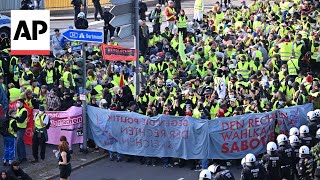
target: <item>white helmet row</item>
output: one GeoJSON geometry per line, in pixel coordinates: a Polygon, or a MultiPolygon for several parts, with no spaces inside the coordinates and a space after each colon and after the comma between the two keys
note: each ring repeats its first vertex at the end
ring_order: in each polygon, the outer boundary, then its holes
{"type": "Polygon", "coordinates": [[[309,147],[308,147],[304,145],[305,146],[301,146],[299,150],[299,155],[301,158],[301,155],[309,155],[310,153],[309,147]]]}
{"type": "Polygon", "coordinates": [[[206,170],[203,170],[200,172],[199,179],[206,179],[210,180],[211,178],[211,172],[209,170],[205,169],[206,170]]]}
{"type": "Polygon", "coordinates": [[[314,116],[316,117],[320,117],[320,109],[316,109],[315,111],[314,109],[314,116]]]}
{"type": "Polygon", "coordinates": [[[254,154],[250,153],[245,156],[245,160],[246,164],[250,164],[256,162],[256,158],[254,154]]]}
{"type": "Polygon", "coordinates": [[[320,139],[320,128],[319,128],[316,133],[316,138],[320,139]]]}
{"type": "Polygon", "coordinates": [[[219,166],[220,165],[210,165],[208,168],[209,171],[214,174],[216,173],[219,166]]]}
{"type": "Polygon", "coordinates": [[[314,119],[315,115],[315,111],[309,111],[307,114],[308,119],[309,121],[313,119],[314,119]]]}
{"type": "Polygon", "coordinates": [[[276,151],[277,151],[277,146],[275,142],[269,142],[267,145],[267,152],[276,151]]]}
{"type": "Polygon", "coordinates": [[[303,125],[299,128],[300,134],[305,134],[309,133],[309,127],[305,125],[303,125]]]}
{"type": "Polygon", "coordinates": [[[246,163],[246,158],[244,158],[246,157],[242,158],[241,163],[241,164],[243,167],[246,163]]]}
{"type": "Polygon", "coordinates": [[[299,136],[299,129],[295,127],[292,127],[289,132],[290,137],[291,136],[294,135],[299,136]]]}
{"type": "Polygon", "coordinates": [[[281,134],[277,136],[277,142],[280,146],[281,145],[285,144],[288,140],[287,136],[283,134],[281,134]]]}
{"type": "Polygon", "coordinates": [[[290,144],[294,144],[299,143],[299,138],[295,135],[291,135],[289,138],[290,144]]]}

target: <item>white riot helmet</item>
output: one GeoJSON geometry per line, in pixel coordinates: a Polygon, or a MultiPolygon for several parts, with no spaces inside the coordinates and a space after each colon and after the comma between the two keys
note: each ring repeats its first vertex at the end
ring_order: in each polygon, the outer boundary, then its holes
{"type": "Polygon", "coordinates": [[[79,18],[83,18],[81,19],[85,18],[85,13],[84,12],[80,12],[77,17],[79,18]]]}
{"type": "Polygon", "coordinates": [[[309,127],[305,125],[302,125],[299,130],[300,132],[300,134],[305,134],[309,133],[309,127]]]}
{"type": "Polygon", "coordinates": [[[313,111],[314,113],[315,118],[316,117],[320,117],[320,109],[317,109],[313,111]]]}
{"type": "Polygon", "coordinates": [[[241,163],[242,166],[245,166],[246,162],[246,158],[244,158],[246,157],[242,158],[241,163]]]}
{"type": "Polygon", "coordinates": [[[254,154],[250,153],[246,155],[245,160],[246,164],[249,165],[253,165],[251,164],[256,162],[256,158],[254,154]]]}
{"type": "Polygon", "coordinates": [[[279,134],[281,135],[278,135],[277,140],[278,145],[284,145],[288,140],[287,136],[283,134],[279,134]]]}
{"type": "Polygon", "coordinates": [[[294,144],[298,144],[299,143],[299,139],[296,135],[292,135],[289,137],[289,141],[291,145],[294,144]]]}
{"type": "Polygon", "coordinates": [[[307,113],[307,117],[309,121],[312,121],[314,119],[315,115],[315,111],[310,111],[307,113]]]}
{"type": "Polygon", "coordinates": [[[320,128],[319,128],[316,133],[316,138],[319,139],[320,139],[320,128]]]}
{"type": "Polygon", "coordinates": [[[291,136],[294,135],[299,136],[299,129],[295,127],[292,127],[289,132],[290,137],[291,136]]]}
{"type": "Polygon", "coordinates": [[[211,172],[209,170],[205,169],[206,170],[202,170],[200,173],[199,178],[201,180],[211,180],[211,172]]]}
{"type": "Polygon", "coordinates": [[[277,150],[277,146],[275,142],[269,142],[267,145],[267,152],[268,154],[272,152],[277,150]]]}
{"type": "Polygon", "coordinates": [[[305,146],[301,146],[299,150],[299,157],[303,156],[304,155],[309,155],[310,153],[309,147],[308,147],[304,145],[305,146]]]}
{"type": "Polygon", "coordinates": [[[216,173],[219,166],[220,165],[210,165],[208,168],[209,171],[214,174],[216,173]]]}

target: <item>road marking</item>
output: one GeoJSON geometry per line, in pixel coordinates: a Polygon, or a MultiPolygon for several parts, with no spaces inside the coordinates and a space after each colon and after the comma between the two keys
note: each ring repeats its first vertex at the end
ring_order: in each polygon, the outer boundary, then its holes
{"type": "Polygon", "coordinates": [[[184,178],[178,178],[180,179],[176,179],[179,180],[184,180],[184,178]]]}
{"type": "Polygon", "coordinates": [[[90,22],[89,25],[89,26],[99,24],[105,22],[103,21],[92,21],[94,22],[90,22]]]}

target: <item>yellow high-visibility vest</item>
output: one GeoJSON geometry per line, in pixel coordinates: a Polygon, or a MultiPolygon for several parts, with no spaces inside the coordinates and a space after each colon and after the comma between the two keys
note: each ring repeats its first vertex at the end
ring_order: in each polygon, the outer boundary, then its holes
{"type": "Polygon", "coordinates": [[[177,23],[178,28],[187,28],[187,17],[185,16],[179,16],[178,19],[178,25],[177,23]]]}
{"type": "Polygon", "coordinates": [[[292,43],[290,42],[285,42],[281,44],[281,47],[279,51],[281,58],[282,61],[288,61],[289,59],[292,55],[292,43]]]}
{"type": "Polygon", "coordinates": [[[15,137],[17,137],[17,134],[12,127],[12,123],[17,120],[13,119],[10,119],[9,123],[8,132],[15,137]]]}
{"type": "Polygon", "coordinates": [[[287,63],[288,67],[288,71],[289,75],[298,75],[298,74],[297,70],[299,70],[298,59],[294,58],[295,59],[290,59],[287,63]]]}
{"type": "MultiPolygon", "coordinates": [[[[22,129],[27,127],[27,120],[28,116],[27,116],[23,123],[18,123],[17,121],[17,127],[22,129]]],[[[24,112],[26,111],[28,113],[26,108],[22,107],[24,108],[18,109],[17,110],[17,114],[16,112],[17,117],[20,117],[23,113],[24,112]]]]}
{"type": "Polygon", "coordinates": [[[44,112],[41,116],[38,112],[35,118],[34,123],[34,124],[36,128],[37,129],[41,129],[46,127],[45,123],[43,127],[41,124],[41,122],[44,123],[44,119],[46,115],[44,112]]]}

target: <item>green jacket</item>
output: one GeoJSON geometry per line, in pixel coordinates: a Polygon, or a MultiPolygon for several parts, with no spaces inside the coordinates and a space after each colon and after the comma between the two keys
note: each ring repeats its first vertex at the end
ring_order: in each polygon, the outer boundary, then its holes
{"type": "Polygon", "coordinates": [[[313,147],[312,147],[310,152],[312,156],[316,162],[318,167],[319,165],[320,167],[320,143],[316,143],[318,144],[316,145],[313,147]]]}

